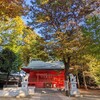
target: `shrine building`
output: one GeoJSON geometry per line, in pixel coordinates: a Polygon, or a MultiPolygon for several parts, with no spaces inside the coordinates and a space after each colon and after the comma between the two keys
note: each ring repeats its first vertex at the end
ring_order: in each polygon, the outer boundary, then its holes
{"type": "Polygon", "coordinates": [[[23,70],[27,73],[29,74],[28,85],[30,86],[34,86],[40,88],[61,88],[59,89],[64,88],[64,65],[63,63],[58,61],[58,62],[51,63],[37,60],[37,61],[32,60],[27,67],[23,67],[22,70],[23,70]]]}

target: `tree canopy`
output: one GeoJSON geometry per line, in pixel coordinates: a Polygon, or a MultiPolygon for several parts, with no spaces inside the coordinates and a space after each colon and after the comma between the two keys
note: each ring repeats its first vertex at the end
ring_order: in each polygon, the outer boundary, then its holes
{"type": "Polygon", "coordinates": [[[10,17],[8,18],[13,18],[17,16],[21,16],[26,14],[28,8],[24,0],[0,0],[0,20],[8,20],[5,18],[10,17]]]}
{"type": "MultiPolygon", "coordinates": [[[[99,1],[97,0],[31,0],[31,5],[30,9],[29,18],[31,19],[28,24],[34,29],[38,29],[40,31],[38,31],[41,35],[46,41],[46,50],[48,51],[49,55],[54,56],[52,57],[63,61],[65,65],[65,80],[67,80],[66,74],[68,74],[68,69],[69,71],[70,66],[77,65],[84,67],[83,74],[84,76],[84,71],[89,71],[89,67],[86,65],[91,61],[89,60],[87,55],[90,55],[95,58],[95,57],[99,55],[99,48],[100,42],[99,33],[99,18],[95,17],[96,16],[91,17],[91,15],[99,6],[99,1]]],[[[85,81],[85,76],[84,78],[84,83],[85,81]]]]}
{"type": "Polygon", "coordinates": [[[13,52],[7,48],[6,48],[2,50],[0,54],[0,59],[1,57],[0,62],[0,71],[4,72],[9,73],[16,68],[14,67],[16,66],[13,66],[15,59],[16,61],[16,56],[14,52],[13,52]]]}
{"type": "MultiPolygon", "coordinates": [[[[61,59],[68,62],[68,58],[69,58],[74,54],[80,50],[80,47],[86,47],[81,45],[82,38],[84,38],[80,28],[83,24],[84,25],[87,15],[88,15],[95,10],[98,6],[98,1],[92,1],[86,0],[88,1],[78,0],[63,0],[63,3],[62,0],[45,0],[38,2],[40,1],[35,0],[31,0],[32,6],[31,4],[30,11],[29,15],[31,19],[30,23],[28,24],[34,28],[39,28],[40,31],[39,32],[44,38],[45,39],[51,42],[51,44],[55,46],[50,46],[50,47],[54,47],[54,51],[55,49],[59,52],[58,55],[56,51],[56,53],[57,57],[60,53],[61,55],[59,56],[63,58],[61,59]],[[54,41],[52,42],[50,41],[54,41]]],[[[65,65],[67,65],[66,63],[65,65]]]]}
{"type": "MultiPolygon", "coordinates": [[[[76,27],[80,25],[78,24],[83,21],[84,21],[85,17],[86,16],[91,13],[91,12],[95,10],[96,7],[98,7],[98,4],[96,0],[91,1],[87,0],[88,1],[79,0],[75,1],[77,0],[63,0],[63,1],[61,0],[41,0],[41,3],[40,4],[38,0],[31,0],[32,6],[30,8],[30,16],[31,20],[29,24],[34,28],[40,28],[41,31],[40,31],[43,35],[43,32],[46,36],[51,34],[47,34],[47,32],[50,33],[58,31],[58,30],[63,31],[64,31],[65,34],[67,32],[65,31],[71,30],[76,27]],[[43,3],[42,2],[44,2],[45,1],[46,3],[41,4],[43,3]],[[94,4],[97,3],[96,5],[94,4]],[[95,5],[94,7],[92,6],[95,5]],[[47,3],[46,1],[48,1],[47,3]]],[[[72,35],[72,32],[71,33],[72,35]]]]}
{"type": "Polygon", "coordinates": [[[2,48],[8,48],[14,52],[15,54],[16,52],[17,57],[19,54],[19,58],[17,59],[21,59],[23,60],[19,63],[23,63],[21,62],[25,63],[26,66],[29,62],[30,58],[37,58],[46,59],[48,55],[47,55],[45,50],[44,52],[44,40],[38,35],[29,27],[26,25],[25,24],[21,18],[22,17],[17,16],[17,17],[10,19],[9,17],[7,21],[2,21],[0,29],[0,43],[2,48]]]}

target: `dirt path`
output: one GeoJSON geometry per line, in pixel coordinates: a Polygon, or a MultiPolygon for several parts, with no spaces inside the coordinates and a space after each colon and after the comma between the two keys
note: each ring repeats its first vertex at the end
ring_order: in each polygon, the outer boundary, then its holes
{"type": "Polygon", "coordinates": [[[100,100],[100,90],[89,90],[82,89],[78,90],[80,91],[80,93],[81,96],[79,97],[73,99],[75,100],[100,100]]]}

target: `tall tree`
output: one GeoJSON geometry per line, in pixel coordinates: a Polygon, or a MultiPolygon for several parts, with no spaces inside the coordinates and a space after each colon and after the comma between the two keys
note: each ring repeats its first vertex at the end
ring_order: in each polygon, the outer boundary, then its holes
{"type": "Polygon", "coordinates": [[[88,49],[88,52],[92,53],[90,54],[98,58],[99,60],[100,58],[100,26],[99,28],[100,22],[100,17],[95,15],[96,16],[90,16],[86,21],[86,26],[83,27],[83,32],[86,37],[89,38],[90,42],[90,43],[87,49],[88,49]]]}
{"type": "Polygon", "coordinates": [[[0,65],[0,71],[2,72],[6,72],[7,74],[7,78],[6,85],[8,82],[9,76],[11,71],[14,70],[15,70],[15,66],[13,65],[16,59],[16,57],[15,53],[8,49],[8,48],[4,48],[6,49],[3,49],[0,55],[0,59],[1,57],[0,62],[1,62],[0,65]]]}
{"type": "Polygon", "coordinates": [[[99,35],[100,31],[100,26],[99,28],[100,20],[100,16],[99,18],[98,13],[97,15],[93,16],[95,15],[89,16],[89,17],[86,21],[86,26],[84,26],[83,31],[83,32],[86,37],[87,39],[88,37],[89,42],[87,43],[89,43],[87,48],[86,49],[87,52],[89,56],[85,56],[87,57],[84,59],[88,59],[88,63],[87,61],[85,64],[89,63],[88,66],[88,73],[90,68],[90,74],[93,79],[94,77],[95,82],[99,84],[99,80],[100,80],[99,78],[100,76],[98,72],[99,71],[99,67],[98,63],[99,65],[100,55],[100,33],[99,35]]]}
{"type": "MultiPolygon", "coordinates": [[[[50,41],[52,40],[54,41],[52,45],[56,45],[54,48],[56,47],[56,51],[58,48],[58,52],[60,52],[55,54],[58,56],[60,55],[60,57],[63,61],[65,65],[65,82],[68,78],[67,79],[68,72],[70,65],[71,56],[73,56],[74,52],[78,52],[81,39],[82,35],[80,32],[78,32],[81,25],[84,23],[85,17],[93,11],[94,11],[97,6],[98,8],[98,2],[93,0],[92,1],[88,0],[87,1],[81,0],[61,0],[41,0],[40,2],[36,0],[31,0],[32,5],[30,8],[30,14],[31,22],[28,24],[30,25],[34,28],[39,28],[40,31],[39,31],[45,39],[50,41]],[[55,36],[54,34],[55,32],[55,36]],[[76,41],[76,45],[75,43],[76,41]]],[[[66,92],[68,95],[68,90],[66,92]]]]}

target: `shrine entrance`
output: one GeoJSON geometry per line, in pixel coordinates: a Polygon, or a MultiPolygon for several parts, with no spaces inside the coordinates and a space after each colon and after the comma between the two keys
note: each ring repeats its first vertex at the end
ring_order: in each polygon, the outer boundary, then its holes
{"type": "Polygon", "coordinates": [[[43,83],[43,87],[46,88],[52,88],[53,86],[52,82],[53,80],[54,75],[48,74],[37,74],[37,82],[42,82],[43,83]]]}
{"type": "Polygon", "coordinates": [[[59,88],[64,87],[64,76],[63,71],[59,71],[61,72],[59,73],[55,71],[50,70],[46,71],[42,71],[44,70],[40,71],[32,71],[30,72],[29,81],[29,85],[31,86],[35,86],[39,88],[59,88]]]}

